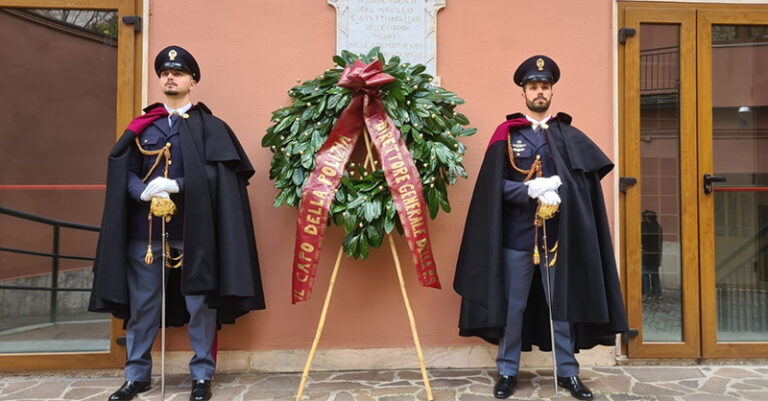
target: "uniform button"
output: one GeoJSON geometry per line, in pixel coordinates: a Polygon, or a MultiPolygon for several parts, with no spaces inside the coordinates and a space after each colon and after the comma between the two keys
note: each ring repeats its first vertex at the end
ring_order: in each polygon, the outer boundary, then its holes
{"type": "Polygon", "coordinates": [[[168,165],[171,165],[172,164],[172,160],[169,160],[168,163],[168,165]]]}
{"type": "Polygon", "coordinates": [[[189,117],[190,116],[186,113],[182,114],[182,116],[184,119],[188,119],[189,117]]]}
{"type": "Polygon", "coordinates": [[[168,142],[164,145],[169,148],[171,147],[171,143],[169,142],[168,142]]]}
{"type": "Polygon", "coordinates": [[[149,141],[146,139],[145,138],[144,143],[147,143],[149,141]]]}

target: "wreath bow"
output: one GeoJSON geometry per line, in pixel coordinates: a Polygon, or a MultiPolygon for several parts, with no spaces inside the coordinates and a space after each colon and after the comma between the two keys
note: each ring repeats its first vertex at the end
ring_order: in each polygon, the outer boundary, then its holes
{"type": "Polygon", "coordinates": [[[395,81],[394,77],[388,74],[382,72],[382,63],[379,59],[371,63],[367,64],[358,59],[352,65],[345,68],[339,80],[337,85],[351,90],[357,94],[361,92],[378,92],[378,88],[382,85],[395,81]]]}

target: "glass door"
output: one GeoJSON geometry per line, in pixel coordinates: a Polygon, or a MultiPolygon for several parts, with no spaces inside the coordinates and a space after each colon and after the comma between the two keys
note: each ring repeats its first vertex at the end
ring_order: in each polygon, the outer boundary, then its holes
{"type": "Polygon", "coordinates": [[[698,241],[696,147],[695,11],[676,8],[621,7],[621,26],[624,30],[634,30],[623,45],[622,130],[621,141],[623,161],[620,167],[624,181],[622,215],[626,302],[630,327],[638,331],[638,336],[628,342],[628,355],[633,358],[694,357],[699,355],[698,241]]]}
{"type": "Polygon", "coordinates": [[[104,185],[107,157],[117,134],[127,125],[137,108],[137,37],[133,26],[123,22],[123,17],[137,14],[136,0],[22,1],[0,0],[0,85],[2,92],[0,99],[0,148],[4,152],[0,162],[0,370],[67,369],[121,366],[125,350],[116,340],[122,334],[121,323],[107,315],[87,312],[92,279],[92,263],[104,202],[104,185]]]}
{"type": "Polygon", "coordinates": [[[701,238],[702,327],[703,357],[768,357],[768,155],[768,40],[768,10],[755,8],[740,10],[704,10],[699,12],[698,33],[700,156],[699,162],[700,186],[699,194],[701,238]]]}

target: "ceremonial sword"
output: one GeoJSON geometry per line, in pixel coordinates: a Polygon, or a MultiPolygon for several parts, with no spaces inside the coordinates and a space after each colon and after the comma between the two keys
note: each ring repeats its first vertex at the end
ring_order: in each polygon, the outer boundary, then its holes
{"type": "Polygon", "coordinates": [[[557,365],[556,350],[554,330],[552,308],[552,288],[550,278],[550,270],[548,254],[548,247],[546,225],[546,219],[542,218],[542,222],[544,257],[544,271],[546,276],[547,294],[547,303],[549,315],[549,322],[551,339],[553,368],[553,376],[555,396],[556,398],[558,394],[557,377],[557,365]]]}

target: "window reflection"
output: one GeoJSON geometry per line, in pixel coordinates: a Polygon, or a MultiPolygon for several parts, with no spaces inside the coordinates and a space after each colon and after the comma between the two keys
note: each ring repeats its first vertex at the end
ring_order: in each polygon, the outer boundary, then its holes
{"type": "Polygon", "coordinates": [[[640,133],[642,209],[641,235],[642,255],[641,277],[643,300],[643,342],[682,341],[681,246],[680,189],[680,70],[679,24],[641,24],[640,63],[640,133]]]}
{"type": "Polygon", "coordinates": [[[109,349],[110,319],[107,315],[86,312],[92,278],[91,267],[97,236],[93,228],[99,225],[104,201],[103,186],[108,152],[114,142],[116,119],[117,80],[117,12],[113,10],[73,10],[0,8],[0,70],[4,76],[0,103],[0,149],[4,149],[0,164],[0,353],[103,351],[109,349]]]}

